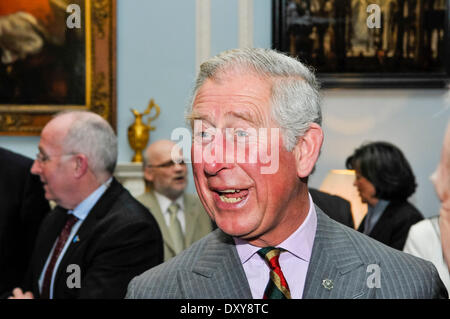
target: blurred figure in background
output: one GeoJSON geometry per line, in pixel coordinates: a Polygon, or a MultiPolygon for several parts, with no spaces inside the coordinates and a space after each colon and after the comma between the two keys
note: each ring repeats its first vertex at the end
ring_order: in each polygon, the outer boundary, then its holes
{"type": "Polygon", "coordinates": [[[144,154],[144,177],[148,191],[136,198],[148,208],[155,218],[163,235],[164,245],[164,262],[176,255],[196,241],[212,231],[212,224],[210,218],[204,209],[200,201],[196,195],[188,194],[184,192],[187,185],[187,168],[182,156],[181,151],[175,143],[169,140],[161,140],[153,143],[148,147],[144,154]]]}
{"type": "Polygon", "coordinates": [[[28,270],[21,286],[12,291],[12,299],[27,299],[31,298],[52,299],[70,299],[123,298],[129,281],[135,276],[162,262],[163,256],[162,236],[155,220],[144,206],[139,203],[113,176],[117,160],[117,138],[110,124],[97,114],[84,111],[73,111],[58,114],[44,126],[38,147],[39,151],[30,172],[38,176],[43,183],[46,199],[54,201],[57,205],[41,223],[28,270]]]}
{"type": "Polygon", "coordinates": [[[443,282],[448,290],[450,290],[450,277],[449,273],[450,257],[450,123],[449,123],[445,134],[440,163],[431,177],[441,204],[440,211],[440,215],[424,220],[412,226],[409,232],[404,249],[404,251],[411,254],[433,262],[436,267],[443,282]]]}
{"type": "Polygon", "coordinates": [[[44,190],[38,176],[35,176],[30,173],[30,169],[33,163],[31,159],[0,147],[0,201],[1,205],[0,212],[0,296],[13,288],[15,284],[22,281],[28,266],[39,227],[42,220],[50,209],[48,201],[44,198],[44,190]]]}
{"type": "Polygon", "coordinates": [[[354,223],[352,214],[351,210],[351,206],[350,202],[343,198],[339,196],[330,194],[319,190],[314,188],[309,188],[309,192],[312,198],[314,203],[318,206],[331,218],[351,228],[354,228],[354,223]]]}
{"type": "Polygon", "coordinates": [[[368,211],[357,230],[391,247],[402,250],[410,227],[423,219],[422,215],[407,199],[414,193],[417,186],[413,172],[409,163],[401,151],[395,146],[386,142],[373,142],[357,148],[352,155],[347,158],[345,166],[349,169],[354,169],[356,178],[354,183],[357,188],[362,201],[368,204],[368,211]]]}

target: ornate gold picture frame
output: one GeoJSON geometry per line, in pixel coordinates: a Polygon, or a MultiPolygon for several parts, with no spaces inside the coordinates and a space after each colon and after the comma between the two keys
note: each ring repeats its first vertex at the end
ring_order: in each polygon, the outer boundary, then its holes
{"type": "Polygon", "coordinates": [[[42,129],[55,113],[66,110],[89,110],[101,115],[116,129],[116,46],[116,0],[32,0],[33,6],[27,1],[9,1],[5,4],[0,4],[0,23],[7,27],[12,26],[10,34],[0,35],[0,135],[39,135],[42,129]],[[76,12],[80,12],[81,19],[76,24],[76,12]],[[21,2],[25,8],[20,8],[21,2]],[[76,8],[71,7],[75,3],[76,8]]]}

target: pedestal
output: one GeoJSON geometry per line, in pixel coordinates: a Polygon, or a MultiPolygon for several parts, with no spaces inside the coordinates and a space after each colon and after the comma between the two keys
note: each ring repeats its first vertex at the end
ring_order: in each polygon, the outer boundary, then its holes
{"type": "Polygon", "coordinates": [[[124,187],[135,197],[140,195],[145,192],[145,184],[143,174],[142,163],[118,163],[115,171],[114,175],[119,182],[121,182],[124,187]]]}

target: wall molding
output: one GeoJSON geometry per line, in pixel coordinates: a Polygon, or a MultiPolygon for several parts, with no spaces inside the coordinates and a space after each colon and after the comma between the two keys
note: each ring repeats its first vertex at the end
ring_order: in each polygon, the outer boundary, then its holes
{"type": "Polygon", "coordinates": [[[199,69],[201,63],[210,57],[211,47],[211,0],[196,0],[196,59],[196,73],[199,69]]]}
{"type": "Polygon", "coordinates": [[[238,0],[238,25],[239,23],[238,30],[238,40],[239,48],[253,47],[253,29],[254,22],[253,18],[254,14],[253,9],[253,0],[238,0]]]}

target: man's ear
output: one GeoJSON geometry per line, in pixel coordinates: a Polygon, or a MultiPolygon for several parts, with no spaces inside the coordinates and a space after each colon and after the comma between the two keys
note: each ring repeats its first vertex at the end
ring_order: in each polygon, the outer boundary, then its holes
{"type": "Polygon", "coordinates": [[[145,167],[144,170],[144,179],[149,182],[153,182],[154,178],[154,176],[153,169],[149,167],[145,167]]]}
{"type": "Polygon", "coordinates": [[[78,178],[82,177],[88,170],[88,161],[87,157],[83,154],[77,154],[73,157],[75,157],[75,177],[78,178]]]}
{"type": "Polygon", "coordinates": [[[316,123],[312,123],[309,128],[307,132],[301,137],[299,139],[296,146],[294,148],[294,153],[296,164],[297,174],[299,178],[304,178],[310,175],[318,158],[323,140],[323,132],[320,126],[316,123]]]}

